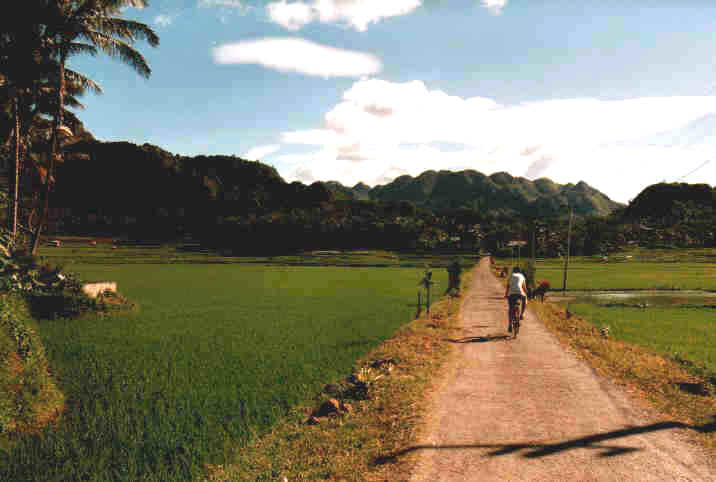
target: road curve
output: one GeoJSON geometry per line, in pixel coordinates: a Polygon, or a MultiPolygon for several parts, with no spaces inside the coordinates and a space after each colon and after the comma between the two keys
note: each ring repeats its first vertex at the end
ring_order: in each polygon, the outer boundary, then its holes
{"type": "Polygon", "coordinates": [[[472,286],[463,304],[460,331],[451,341],[457,348],[449,367],[431,397],[424,440],[401,453],[418,451],[418,463],[411,480],[418,481],[513,480],[688,481],[716,481],[713,457],[682,441],[686,428],[676,423],[650,420],[632,405],[620,389],[601,377],[561,346],[532,313],[526,312],[519,338],[506,340],[506,306],[503,286],[490,272],[487,258],[475,270],[472,286]]]}

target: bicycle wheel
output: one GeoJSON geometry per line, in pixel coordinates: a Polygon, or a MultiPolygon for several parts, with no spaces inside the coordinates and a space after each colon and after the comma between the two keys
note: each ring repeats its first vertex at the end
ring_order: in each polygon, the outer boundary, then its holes
{"type": "Polygon", "coordinates": [[[509,321],[513,337],[516,337],[517,333],[518,325],[519,322],[518,317],[518,307],[515,303],[515,305],[511,307],[509,314],[509,321]]]}

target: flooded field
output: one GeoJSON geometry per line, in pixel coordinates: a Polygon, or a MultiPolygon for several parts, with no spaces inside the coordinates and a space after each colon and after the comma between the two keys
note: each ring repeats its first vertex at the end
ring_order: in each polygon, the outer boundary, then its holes
{"type": "Polygon", "coordinates": [[[636,300],[649,299],[665,301],[682,301],[690,303],[696,303],[701,300],[708,302],[716,303],[716,291],[692,290],[610,290],[588,291],[575,291],[566,292],[556,291],[552,291],[548,293],[550,301],[569,301],[577,299],[586,299],[597,303],[610,300],[636,300]]]}

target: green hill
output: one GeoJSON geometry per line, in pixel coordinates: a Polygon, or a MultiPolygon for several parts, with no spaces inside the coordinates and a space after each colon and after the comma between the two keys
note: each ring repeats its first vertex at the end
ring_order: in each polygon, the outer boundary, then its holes
{"type": "Polygon", "coordinates": [[[372,188],[360,184],[351,189],[336,182],[326,183],[329,189],[342,197],[348,196],[352,199],[368,199],[376,201],[410,201],[421,207],[439,211],[463,208],[489,211],[495,214],[517,215],[521,214],[545,216],[563,216],[566,212],[566,206],[573,206],[577,215],[606,216],[622,205],[611,200],[607,196],[583,182],[572,184],[560,185],[546,178],[533,181],[520,177],[514,177],[504,171],[487,176],[472,169],[458,172],[429,170],[416,177],[404,175],[385,185],[376,186],[372,188]]]}

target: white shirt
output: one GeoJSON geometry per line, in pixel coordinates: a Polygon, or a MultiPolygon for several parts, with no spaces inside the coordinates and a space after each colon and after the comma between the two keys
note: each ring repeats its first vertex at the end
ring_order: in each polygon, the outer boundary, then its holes
{"type": "Polygon", "coordinates": [[[526,293],[522,289],[522,283],[527,281],[525,277],[522,273],[513,273],[510,278],[509,283],[510,283],[509,288],[508,295],[517,295],[526,296],[526,293]]]}

